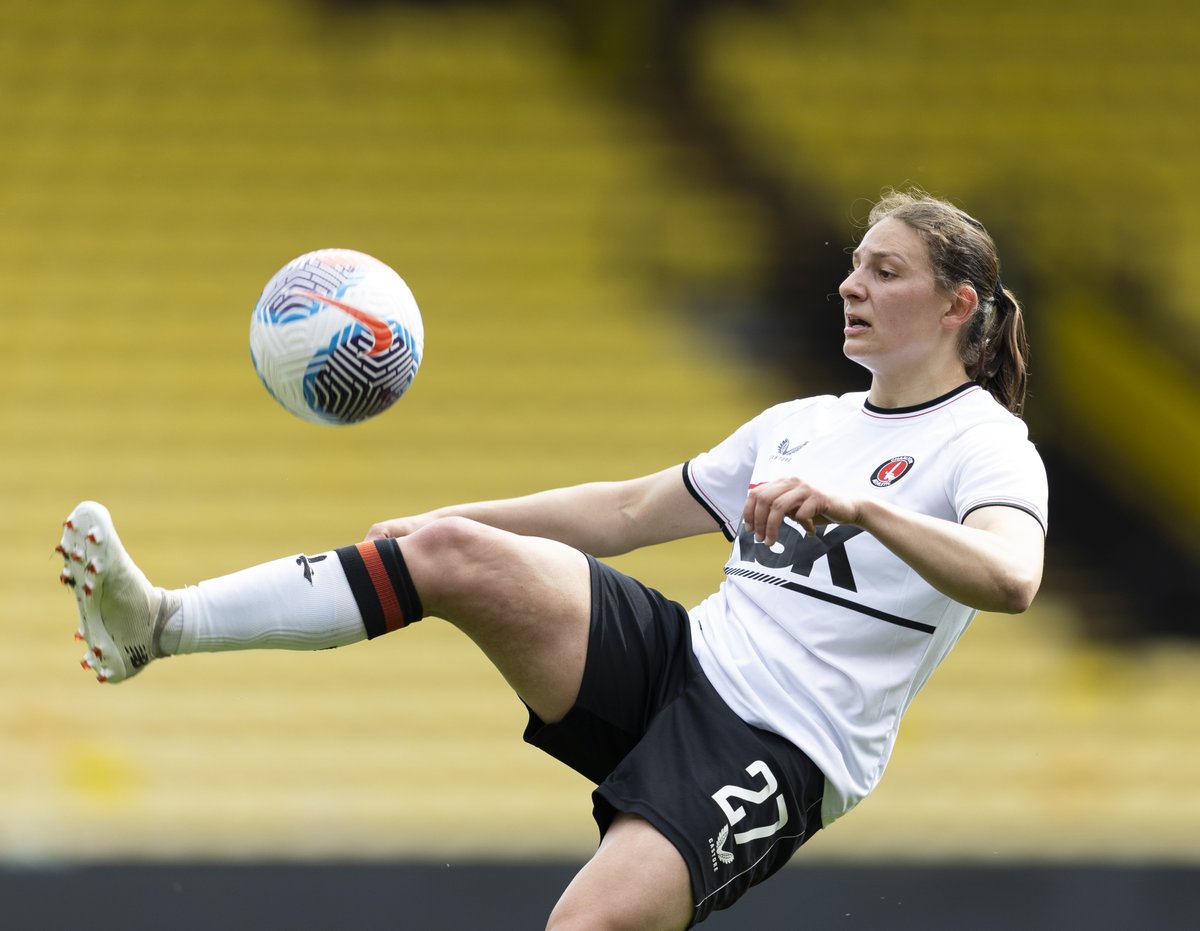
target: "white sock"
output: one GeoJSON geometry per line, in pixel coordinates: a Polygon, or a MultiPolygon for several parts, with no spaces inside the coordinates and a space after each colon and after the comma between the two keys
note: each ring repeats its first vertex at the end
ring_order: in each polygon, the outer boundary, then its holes
{"type": "Polygon", "coordinates": [[[367,631],[346,575],[335,553],[331,552],[313,556],[291,556],[220,577],[171,593],[180,597],[180,608],[167,619],[159,635],[158,644],[164,655],[256,649],[316,650],[347,645],[367,638],[367,631]]]}

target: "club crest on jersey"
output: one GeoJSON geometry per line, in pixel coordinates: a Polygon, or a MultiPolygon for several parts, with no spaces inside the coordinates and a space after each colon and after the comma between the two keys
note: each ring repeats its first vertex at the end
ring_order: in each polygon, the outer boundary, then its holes
{"type": "Polygon", "coordinates": [[[881,464],[874,472],[871,478],[871,482],[874,486],[882,488],[887,487],[893,484],[909,472],[914,463],[914,458],[910,456],[898,456],[890,459],[881,464]]]}

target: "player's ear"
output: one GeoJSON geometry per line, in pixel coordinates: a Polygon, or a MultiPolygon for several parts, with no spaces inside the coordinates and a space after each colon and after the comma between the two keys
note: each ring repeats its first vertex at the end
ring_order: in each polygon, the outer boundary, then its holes
{"type": "Polygon", "coordinates": [[[954,329],[963,325],[967,322],[978,307],[979,303],[978,295],[974,287],[969,283],[964,282],[954,289],[951,294],[951,302],[942,319],[943,326],[954,329]]]}

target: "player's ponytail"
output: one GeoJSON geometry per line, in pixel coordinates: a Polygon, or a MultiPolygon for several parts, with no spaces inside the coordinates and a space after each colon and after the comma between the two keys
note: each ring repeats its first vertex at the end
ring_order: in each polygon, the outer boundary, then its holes
{"type": "Polygon", "coordinates": [[[1011,412],[1021,417],[1024,407],[1029,347],[1021,307],[1013,294],[1001,284],[999,260],[995,244],[983,224],[954,205],[914,188],[909,191],[890,191],[871,209],[867,223],[872,226],[889,216],[901,220],[917,231],[928,248],[934,272],[940,286],[948,292],[968,283],[979,296],[978,308],[962,332],[959,354],[969,377],[985,388],[1011,412]]]}
{"type": "Polygon", "coordinates": [[[1023,414],[1027,377],[1027,362],[1029,347],[1021,307],[1013,294],[997,280],[989,301],[977,308],[978,328],[969,328],[962,352],[969,377],[986,389],[1009,410],[1018,416],[1023,414]],[[973,341],[970,337],[973,329],[979,330],[973,341]]]}

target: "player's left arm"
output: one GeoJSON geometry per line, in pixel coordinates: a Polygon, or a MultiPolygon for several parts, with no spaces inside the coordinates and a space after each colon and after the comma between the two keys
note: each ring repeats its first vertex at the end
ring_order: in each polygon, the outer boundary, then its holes
{"type": "Polygon", "coordinates": [[[872,502],[865,504],[859,525],[875,536],[935,588],[959,602],[985,611],[1020,613],[1028,609],[1042,582],[1045,531],[1039,521],[1026,511],[1010,506],[987,506],[973,511],[962,524],[872,502]]]}
{"type": "Polygon", "coordinates": [[[909,565],[933,587],[957,601],[987,612],[1019,613],[1027,610],[1040,586],[1043,571],[1044,531],[1040,522],[1028,512],[1009,506],[985,506],[972,511],[961,524],[869,499],[859,499],[828,494],[795,477],[754,487],[749,495],[744,516],[747,527],[761,540],[773,545],[783,518],[788,516],[810,533],[819,525],[834,523],[859,525],[909,565]]]}

